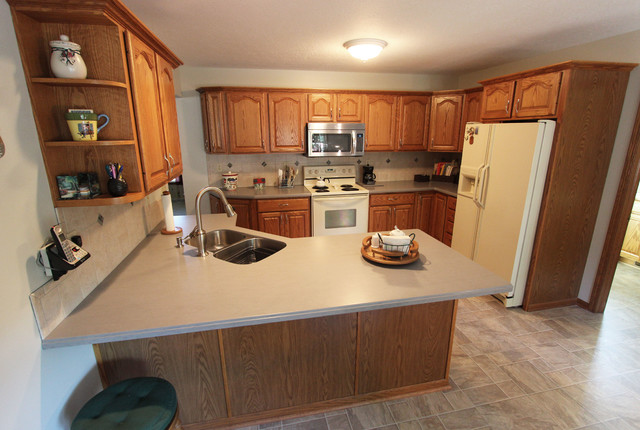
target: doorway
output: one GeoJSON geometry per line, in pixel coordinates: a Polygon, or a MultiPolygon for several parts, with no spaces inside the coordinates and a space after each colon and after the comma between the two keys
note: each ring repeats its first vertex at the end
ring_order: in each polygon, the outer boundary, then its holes
{"type": "Polygon", "coordinates": [[[171,195],[171,201],[174,215],[186,215],[186,206],[185,202],[183,180],[182,175],[181,175],[169,182],[169,191],[171,195]]]}
{"type": "Polygon", "coordinates": [[[640,180],[640,106],[637,111],[634,127],[627,153],[607,233],[589,302],[585,307],[592,312],[600,313],[604,311],[612,285],[628,224],[633,207],[640,180]]]}

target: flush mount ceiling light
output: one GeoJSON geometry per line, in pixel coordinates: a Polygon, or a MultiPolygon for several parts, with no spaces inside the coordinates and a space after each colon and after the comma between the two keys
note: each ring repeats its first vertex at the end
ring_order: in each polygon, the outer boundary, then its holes
{"type": "Polygon", "coordinates": [[[356,39],[345,42],[343,45],[352,56],[363,61],[366,61],[379,55],[383,48],[387,46],[387,42],[381,39],[365,38],[360,39],[356,39]]]}

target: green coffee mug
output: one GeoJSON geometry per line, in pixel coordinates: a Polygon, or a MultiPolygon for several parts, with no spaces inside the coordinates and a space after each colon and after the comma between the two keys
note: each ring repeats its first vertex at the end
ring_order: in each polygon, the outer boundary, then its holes
{"type": "Polygon", "coordinates": [[[104,114],[98,114],[86,112],[69,112],[65,114],[65,118],[74,141],[96,141],[97,139],[98,132],[109,123],[109,117],[104,114]],[[102,118],[106,120],[102,125],[98,127],[98,120],[102,118]]]}

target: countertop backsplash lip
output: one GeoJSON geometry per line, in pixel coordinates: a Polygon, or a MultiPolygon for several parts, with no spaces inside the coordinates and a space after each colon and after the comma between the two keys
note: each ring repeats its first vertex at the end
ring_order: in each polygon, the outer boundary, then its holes
{"type": "Polygon", "coordinates": [[[162,187],[139,201],[123,205],[69,208],[58,208],[58,218],[64,230],[81,235],[83,239],[83,247],[91,253],[91,257],[77,269],[68,272],[57,281],[50,280],[34,291],[29,296],[32,308],[41,339],[45,339],[110,273],[153,231],[162,227],[164,221],[161,194],[166,187],[162,187]],[[103,226],[97,223],[98,213],[104,216],[103,226]]]}

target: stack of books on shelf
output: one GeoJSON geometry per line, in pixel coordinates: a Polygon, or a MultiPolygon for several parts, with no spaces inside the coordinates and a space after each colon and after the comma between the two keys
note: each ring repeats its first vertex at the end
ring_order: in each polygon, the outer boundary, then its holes
{"type": "Polygon", "coordinates": [[[432,180],[436,181],[451,182],[457,182],[459,174],[459,167],[457,159],[449,162],[442,161],[434,164],[432,180]]]}

